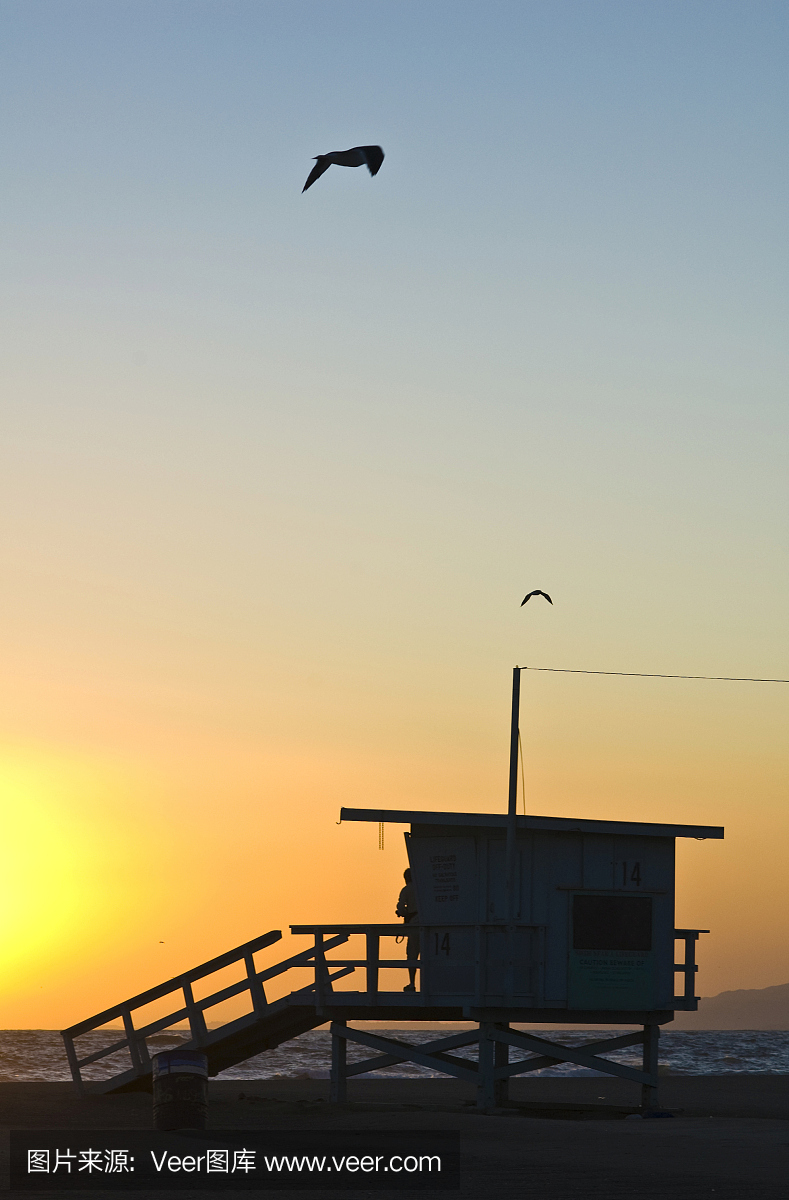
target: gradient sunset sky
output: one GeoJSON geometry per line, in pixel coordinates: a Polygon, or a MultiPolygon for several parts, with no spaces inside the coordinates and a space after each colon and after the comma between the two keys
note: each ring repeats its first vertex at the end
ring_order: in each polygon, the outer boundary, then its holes
{"type": "MultiPolygon", "coordinates": [[[[337,824],[340,805],[497,812],[506,810],[509,690],[512,665],[787,678],[787,149],[789,8],[772,0],[484,0],[0,0],[2,304],[2,687],[0,691],[0,1027],[63,1027],[269,929],[310,922],[391,920],[405,862],[402,832],[389,826],[381,853],[375,826],[337,824]],[[302,196],[313,155],[378,142],[387,153],[379,176],[334,167],[302,196]],[[555,605],[519,602],[535,586],[550,591],[555,605]]],[[[725,842],[679,842],[677,924],[713,930],[700,949],[700,994],[789,981],[787,746],[788,686],[525,674],[522,707],[527,812],[726,825],[725,842]]]]}

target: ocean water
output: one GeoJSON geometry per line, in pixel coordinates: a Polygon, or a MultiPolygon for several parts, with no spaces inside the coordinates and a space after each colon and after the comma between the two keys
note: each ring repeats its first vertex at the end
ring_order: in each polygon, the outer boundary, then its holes
{"type": "MultiPolygon", "coordinates": [[[[667,1031],[661,1033],[659,1060],[661,1073],[677,1075],[742,1074],[789,1074],[789,1031],[667,1031]]],[[[58,1032],[42,1030],[0,1030],[0,1081],[63,1081],[71,1078],[61,1038],[58,1032]]],[[[220,1074],[219,1079],[328,1078],[331,1042],[329,1031],[315,1029],[220,1074]]],[[[617,1035],[616,1029],[598,1030],[535,1030],[536,1035],[572,1046],[617,1035]]],[[[84,1068],[85,1079],[104,1079],[129,1068],[128,1056],[121,1052],[84,1068]]],[[[452,1031],[375,1029],[376,1033],[419,1046],[452,1031]]],[[[391,1077],[431,1077],[440,1073],[406,1062],[374,1074],[391,1077]]],[[[548,1068],[530,1074],[548,1076],[579,1076],[596,1074],[568,1064],[548,1068]]],[[[80,1041],[81,1057],[98,1050],[110,1040],[105,1033],[85,1035],[80,1041]]],[[[179,1045],[186,1037],[164,1033],[149,1039],[151,1053],[179,1045]]],[[[613,1052],[609,1058],[640,1068],[639,1046],[613,1052]]],[[[375,1055],[368,1048],[348,1043],[348,1062],[358,1062],[375,1055]]],[[[453,1050],[454,1054],[475,1059],[476,1047],[453,1050]]],[[[511,1050],[512,1059],[527,1056],[511,1050]]]]}

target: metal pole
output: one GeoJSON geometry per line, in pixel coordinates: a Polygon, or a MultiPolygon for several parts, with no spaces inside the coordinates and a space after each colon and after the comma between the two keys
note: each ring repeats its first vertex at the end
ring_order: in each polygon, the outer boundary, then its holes
{"type": "Polygon", "coordinates": [[[519,710],[521,669],[517,666],[513,670],[510,754],[509,777],[508,814],[506,837],[506,869],[505,880],[506,918],[508,923],[513,923],[516,915],[516,825],[517,797],[519,710]]]}

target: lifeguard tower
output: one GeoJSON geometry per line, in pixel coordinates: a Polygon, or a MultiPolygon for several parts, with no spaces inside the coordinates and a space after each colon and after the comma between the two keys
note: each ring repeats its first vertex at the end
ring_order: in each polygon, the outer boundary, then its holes
{"type": "Polygon", "coordinates": [[[514,669],[509,798],[507,814],[341,809],[341,820],[407,826],[405,841],[418,899],[419,921],[408,926],[409,935],[419,935],[419,958],[407,960],[391,941],[404,935],[401,923],[290,926],[293,934],[311,936],[311,947],[273,966],[262,967],[255,956],[282,936],[275,930],[66,1030],[63,1035],[75,1084],[84,1090],[83,1067],[121,1050],[129,1052],[131,1068],[92,1088],[106,1092],[150,1088],[152,1038],[187,1020],[191,1036],[184,1046],[204,1051],[211,1075],[329,1021],[332,1035],[331,1099],[345,1101],[348,1078],[409,1061],[476,1084],[478,1107],[488,1111],[506,1102],[509,1078],[565,1062],[640,1083],[642,1108],[657,1107],[659,1030],[677,1011],[697,1009],[695,946],[702,929],[675,929],[675,838],[722,839],[721,827],[516,815],[520,670],[514,669]],[[471,1022],[473,1026],[418,1046],[348,1024],[370,1021],[471,1022]],[[549,1026],[638,1026],[636,1030],[573,1047],[512,1026],[537,1023],[549,1026]],[[75,1039],[121,1019],[124,1034],[102,1049],[81,1057],[75,1039]],[[312,982],[272,1002],[267,1001],[265,983],[287,971],[310,971],[312,982]],[[213,1029],[207,1019],[213,1006],[246,993],[249,1012],[213,1029]],[[243,975],[237,982],[211,992],[211,976],[237,963],[243,975]],[[608,1059],[608,1051],[641,1045],[641,1068],[608,1059]],[[346,1054],[348,1040],[369,1048],[375,1056],[349,1065],[346,1054]],[[154,1020],[144,1014],[174,993],[175,1008],[154,1020]],[[403,991],[401,983],[409,966],[419,972],[416,991],[403,991]],[[357,972],[363,973],[357,991],[334,985],[357,972]],[[477,1059],[450,1052],[477,1045],[477,1059]],[[674,951],[677,941],[685,950],[678,962],[674,951]],[[674,987],[677,973],[683,978],[679,995],[674,987]],[[382,955],[382,939],[393,949],[382,955]]]}
{"type": "MultiPolygon", "coordinates": [[[[565,1061],[641,1082],[644,1107],[656,1105],[658,1027],[674,1019],[674,1010],[695,1010],[695,943],[703,930],[674,928],[675,838],[723,838],[719,827],[523,816],[514,818],[514,876],[508,889],[508,843],[513,822],[505,815],[342,809],[341,820],[407,824],[406,846],[418,897],[420,948],[418,993],[402,996],[378,994],[378,1003],[415,1017],[474,1021],[479,1028],[403,1055],[403,1046],[344,1026],[348,1010],[332,1025],[333,1038],[353,1040],[391,1054],[467,1079],[472,1064],[445,1054],[448,1049],[479,1042],[479,1060],[476,1069],[480,1107],[491,1108],[504,1102],[508,1078],[565,1061]],[[638,1031],[574,1048],[510,1027],[518,1024],[642,1026],[638,1031]],[[599,1057],[606,1051],[642,1044],[642,1070],[599,1057]],[[510,1047],[533,1055],[509,1062],[510,1047]],[[684,946],[683,961],[675,962],[675,942],[684,946]],[[681,994],[675,995],[675,974],[684,976],[681,994]]],[[[315,936],[318,955],[325,938],[363,931],[376,958],[379,937],[402,932],[402,927],[293,927],[315,936]]],[[[347,1069],[341,1047],[335,1046],[333,1087],[341,1098],[347,1074],[376,1069],[375,1058],[347,1069]]],[[[372,999],[370,983],[358,1000],[367,1009],[372,999]]],[[[324,994],[322,1003],[328,1013],[333,1001],[324,994]]],[[[392,960],[380,960],[376,967],[395,965],[392,960]]],[[[368,954],[364,966],[376,969],[368,954]]]]}

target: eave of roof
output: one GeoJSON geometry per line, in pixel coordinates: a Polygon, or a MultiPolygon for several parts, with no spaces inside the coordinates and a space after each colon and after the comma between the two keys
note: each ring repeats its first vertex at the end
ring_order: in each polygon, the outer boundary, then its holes
{"type": "MultiPolygon", "coordinates": [[[[596,833],[664,837],[680,837],[700,839],[724,839],[724,827],[566,818],[528,815],[516,817],[516,830],[524,831],[596,833]]],[[[340,814],[341,821],[371,822],[439,826],[458,826],[475,828],[506,829],[508,819],[506,814],[441,812],[398,810],[342,808],[340,814]]]]}

